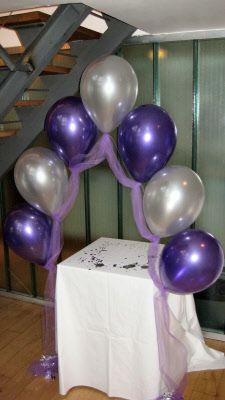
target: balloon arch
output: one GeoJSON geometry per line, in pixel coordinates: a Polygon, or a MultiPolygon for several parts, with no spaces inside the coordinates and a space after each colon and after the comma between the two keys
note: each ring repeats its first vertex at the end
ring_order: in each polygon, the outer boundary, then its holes
{"type": "Polygon", "coordinates": [[[34,374],[52,378],[57,372],[57,357],[55,353],[54,304],[57,260],[62,248],[61,223],[71,209],[79,192],[80,174],[106,160],[115,176],[122,185],[131,189],[131,194],[134,220],[141,236],[152,243],[149,247],[148,262],[148,272],[156,287],[154,302],[160,366],[160,371],[168,392],[161,395],[157,399],[181,399],[185,384],[187,369],[187,356],[185,346],[171,333],[169,323],[170,311],[167,299],[168,291],[181,294],[198,292],[210,286],[222,273],[224,258],[221,245],[211,234],[198,230],[187,229],[196,219],[200,213],[204,203],[204,188],[199,176],[189,168],[182,166],[165,166],[174,151],[176,143],[176,126],[167,112],[161,107],[154,105],[144,105],[132,110],[136,100],[138,89],[138,82],[135,74],[128,62],[118,56],[108,56],[97,60],[86,68],[81,80],[80,90],[81,98],[71,96],[59,100],[48,111],[45,122],[45,128],[54,151],[39,147],[29,149],[20,156],[15,167],[15,183],[23,198],[29,203],[18,207],[10,212],[5,221],[4,230],[5,239],[10,247],[19,255],[27,260],[43,266],[49,271],[45,290],[44,346],[42,359],[31,367],[34,374]],[[109,132],[119,125],[118,138],[118,147],[120,155],[132,178],[127,177],[116,155],[109,132]],[[156,260],[158,255],[160,238],[175,235],[167,244],[159,256],[159,266],[156,260]],[[169,355],[172,348],[173,353],[173,361],[177,366],[177,371],[171,371],[169,355]],[[142,184],[147,182],[143,198],[141,193],[142,184]],[[104,133],[97,141],[97,128],[104,133]],[[70,171],[69,179],[64,162],[70,171]]]}

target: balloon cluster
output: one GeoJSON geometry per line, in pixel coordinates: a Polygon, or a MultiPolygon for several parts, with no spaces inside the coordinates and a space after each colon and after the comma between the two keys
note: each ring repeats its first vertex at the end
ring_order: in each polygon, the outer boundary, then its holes
{"type": "Polygon", "coordinates": [[[71,96],[59,100],[48,111],[45,122],[45,128],[54,151],[43,148],[33,148],[24,152],[18,160],[15,167],[15,183],[20,193],[29,204],[12,211],[5,220],[5,238],[11,248],[20,255],[30,261],[44,265],[49,256],[48,252],[51,229],[51,220],[66,200],[69,188],[67,172],[63,162],[71,169],[83,161],[97,141],[97,128],[104,133],[108,133],[118,126],[118,147],[120,155],[130,174],[136,182],[146,183],[143,198],[143,210],[146,222],[151,232],[161,238],[175,235],[164,248],[160,258],[159,271],[162,283],[167,290],[178,293],[191,293],[205,289],[215,281],[222,271],[224,258],[220,243],[211,235],[204,231],[187,229],[198,217],[203,207],[205,196],[204,186],[199,176],[189,168],[184,166],[165,166],[175,149],[177,133],[175,124],[169,114],[161,107],[151,104],[144,105],[133,109],[138,91],[137,77],[128,62],[114,55],[100,58],[86,68],[81,80],[80,88],[81,98],[71,96]]]}
{"type": "Polygon", "coordinates": [[[49,111],[46,118],[45,126],[49,133],[49,138],[55,151],[40,147],[33,147],[24,152],[19,158],[16,163],[14,171],[14,178],[16,186],[21,195],[29,204],[23,204],[11,211],[5,219],[4,228],[4,237],[10,248],[16,253],[31,262],[44,266],[52,255],[50,251],[50,243],[52,231],[52,221],[67,199],[69,192],[69,184],[68,173],[63,161],[68,165],[72,165],[76,162],[80,162],[84,156],[88,152],[95,142],[97,138],[97,128],[88,115],[80,98],[70,97],[57,101],[49,111]]]}

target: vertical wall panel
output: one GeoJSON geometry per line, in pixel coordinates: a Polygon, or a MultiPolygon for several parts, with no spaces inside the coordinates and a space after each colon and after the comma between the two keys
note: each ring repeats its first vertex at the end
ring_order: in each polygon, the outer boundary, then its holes
{"type": "Polygon", "coordinates": [[[80,189],[75,203],[72,209],[68,215],[65,219],[63,223],[64,241],[64,246],[62,254],[64,259],[70,255],[74,254],[74,252],[78,250],[85,245],[85,220],[84,197],[84,193],[83,174],[80,180],[80,189]]]}
{"type": "Polygon", "coordinates": [[[42,266],[37,265],[35,266],[36,276],[36,284],[37,296],[40,297],[44,297],[45,287],[46,280],[47,278],[47,274],[48,274],[47,270],[42,267],[42,266]]]}
{"type": "Polygon", "coordinates": [[[95,168],[90,170],[90,200],[91,222],[91,239],[92,241],[102,236],[117,238],[117,182],[114,176],[106,163],[102,163],[102,164],[95,168]]]}
{"type": "MultiPolygon", "coordinates": [[[[44,292],[45,284],[47,276],[47,272],[42,266],[36,265],[35,266],[35,270],[36,288],[37,296],[42,297],[44,297],[44,292]]],[[[44,131],[40,133],[40,134],[32,145],[31,147],[39,147],[37,146],[46,147],[50,149],[51,149],[51,146],[47,138],[47,135],[45,131],[44,131]]],[[[28,267],[30,274],[30,279],[32,279],[32,274],[30,271],[30,267],[28,267]]],[[[31,283],[31,293],[32,291],[32,281],[31,283]]],[[[44,126],[44,122],[43,120],[43,124],[44,126]]]]}
{"type": "Polygon", "coordinates": [[[4,264],[3,266],[4,260],[3,245],[3,241],[2,232],[1,225],[0,228],[0,288],[5,288],[4,270],[4,264]]]}
{"type": "MultiPolygon", "coordinates": [[[[18,291],[23,293],[32,295],[30,272],[29,262],[16,255],[10,248],[9,250],[9,258],[10,270],[11,282],[12,290],[18,291]]],[[[5,196],[6,214],[13,208],[22,202],[24,202],[15,188],[13,176],[13,173],[8,174],[7,185],[5,181],[5,196]]]]}
{"type": "Polygon", "coordinates": [[[134,45],[124,46],[122,50],[122,54],[125,59],[131,64],[136,74],[138,79],[139,89],[138,95],[136,103],[136,107],[142,104],[150,103],[152,101],[153,85],[153,81],[152,77],[153,73],[153,47],[151,44],[143,45],[134,45]]]}
{"type": "MultiPolygon", "coordinates": [[[[195,226],[211,233],[220,240],[225,250],[225,215],[224,211],[225,191],[225,83],[225,39],[203,41],[200,43],[199,64],[199,88],[200,100],[197,155],[197,170],[205,185],[206,193],[206,200],[201,214],[195,226]]],[[[225,274],[223,273],[220,279],[212,286],[207,290],[196,295],[196,306],[201,325],[207,329],[218,332],[225,332],[225,299],[224,290],[225,274]]]]}
{"type": "MultiPolygon", "coordinates": [[[[36,290],[37,294],[37,296],[44,297],[44,292],[45,284],[47,276],[47,272],[42,266],[36,265],[35,266],[36,290]]],[[[39,147],[37,146],[46,147],[50,149],[51,149],[51,146],[47,138],[47,135],[45,131],[44,131],[40,133],[40,134],[32,145],[32,147],[39,147]]],[[[32,274],[31,273],[30,276],[30,280],[32,276],[32,274]]],[[[31,285],[31,292],[32,290],[32,283],[31,285]]],[[[43,120],[43,124],[44,126],[44,122],[43,120]]],[[[30,269],[29,266],[28,269],[30,269]]]]}
{"type": "Polygon", "coordinates": [[[9,257],[9,253],[7,245],[4,240],[3,236],[4,224],[4,220],[6,211],[5,198],[5,192],[4,183],[2,180],[0,183],[0,224],[1,222],[0,229],[0,256],[1,266],[0,279],[1,287],[2,287],[7,290],[11,290],[11,279],[10,272],[9,257]]]}
{"type": "MultiPolygon", "coordinates": [[[[224,159],[225,153],[225,99],[224,95],[225,63],[224,56],[225,44],[224,40],[202,41],[198,50],[198,81],[199,115],[197,127],[197,140],[194,147],[194,153],[196,156],[196,161],[194,164],[205,185],[206,193],[206,201],[201,214],[195,226],[214,234],[221,242],[224,247],[225,241],[224,236],[225,230],[223,221],[225,190],[225,173],[224,169],[225,165],[224,159]]],[[[219,280],[207,290],[196,295],[196,307],[201,325],[206,329],[218,332],[224,332],[225,327],[224,284],[225,275],[223,274],[219,280]]]]}
{"type": "MultiPolygon", "coordinates": [[[[122,52],[125,59],[131,64],[135,71],[137,75],[139,87],[138,97],[136,103],[135,107],[144,104],[151,103],[153,98],[153,47],[150,43],[150,45],[138,45],[124,46],[122,52]]],[[[143,240],[140,236],[135,225],[132,212],[132,208],[129,189],[123,188],[123,225],[124,239],[143,240]]]]}
{"type": "Polygon", "coordinates": [[[225,193],[225,55],[225,40],[210,40],[201,42],[200,51],[200,106],[199,129],[198,156],[197,169],[204,182],[206,189],[206,201],[197,225],[213,234],[222,242],[225,249],[225,215],[224,211],[225,193]]]}
{"type": "Polygon", "coordinates": [[[177,145],[174,153],[169,163],[175,165],[184,165],[191,166],[192,144],[192,42],[164,43],[160,45],[159,57],[160,73],[160,90],[161,106],[167,110],[176,123],[178,133],[177,136],[177,145]]]}

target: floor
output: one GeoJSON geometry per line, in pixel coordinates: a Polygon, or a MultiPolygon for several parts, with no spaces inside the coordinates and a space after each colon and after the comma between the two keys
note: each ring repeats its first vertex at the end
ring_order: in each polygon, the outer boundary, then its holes
{"type": "MultiPolygon", "coordinates": [[[[41,353],[41,317],[42,309],[40,306],[25,302],[14,300],[0,296],[0,399],[9,400],[60,400],[64,399],[69,400],[107,400],[108,398],[104,393],[88,388],[77,388],[70,391],[66,397],[58,395],[58,381],[47,381],[43,379],[30,376],[27,372],[27,367],[33,360],[38,359],[41,353]]],[[[189,374],[188,383],[185,395],[185,400],[225,400],[225,370],[208,371],[189,374]]],[[[207,340],[208,345],[214,348],[225,352],[225,342],[207,340]]]]}

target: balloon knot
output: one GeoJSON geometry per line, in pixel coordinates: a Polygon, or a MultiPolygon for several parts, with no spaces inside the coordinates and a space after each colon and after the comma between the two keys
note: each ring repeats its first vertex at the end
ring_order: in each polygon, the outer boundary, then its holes
{"type": "Polygon", "coordinates": [[[69,165],[69,169],[72,175],[73,174],[78,174],[80,171],[79,172],[80,164],[72,165],[73,164],[69,165]]]}
{"type": "Polygon", "coordinates": [[[52,261],[53,260],[48,260],[44,266],[45,269],[49,271],[51,270],[51,269],[54,265],[52,261]]]}
{"type": "Polygon", "coordinates": [[[135,185],[136,188],[141,188],[142,184],[141,182],[137,182],[136,180],[135,185]]]}
{"type": "Polygon", "coordinates": [[[158,236],[154,236],[154,238],[152,238],[152,242],[158,244],[159,244],[161,238],[158,236]]]}
{"type": "Polygon", "coordinates": [[[60,225],[62,218],[59,212],[54,214],[53,213],[52,217],[54,221],[59,223],[60,225]]]}

